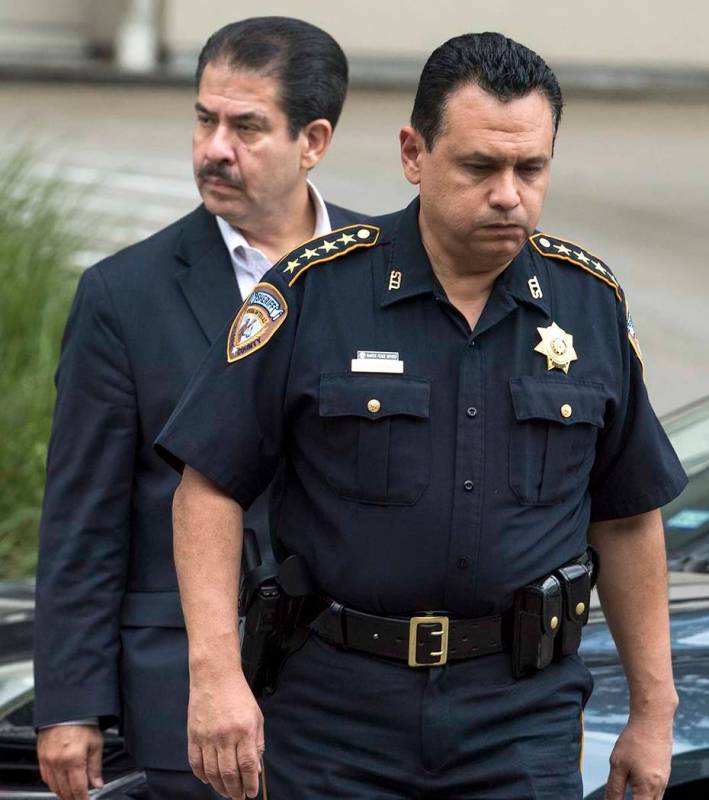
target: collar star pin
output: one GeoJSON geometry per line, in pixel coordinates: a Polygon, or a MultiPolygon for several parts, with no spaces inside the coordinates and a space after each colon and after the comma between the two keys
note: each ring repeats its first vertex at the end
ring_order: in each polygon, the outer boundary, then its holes
{"type": "Polygon", "coordinates": [[[549,327],[537,329],[542,341],[533,349],[547,357],[547,370],[558,368],[568,373],[571,362],[579,359],[573,347],[573,336],[567,333],[553,322],[549,327]]]}

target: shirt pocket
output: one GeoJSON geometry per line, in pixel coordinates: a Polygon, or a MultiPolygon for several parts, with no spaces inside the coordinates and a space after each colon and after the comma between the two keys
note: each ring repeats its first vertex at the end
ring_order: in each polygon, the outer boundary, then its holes
{"type": "Polygon", "coordinates": [[[430,400],[431,382],[426,379],[397,375],[374,375],[331,374],[320,376],[319,413],[324,425],[330,456],[326,479],[341,497],[361,502],[389,505],[414,505],[430,483],[431,442],[430,419],[430,400]]]}
{"type": "Polygon", "coordinates": [[[515,419],[511,429],[509,447],[509,480],[511,489],[521,503],[527,505],[552,505],[560,502],[573,493],[590,474],[598,431],[604,426],[604,414],[606,395],[603,384],[579,380],[526,376],[510,379],[510,390],[515,419]]]}

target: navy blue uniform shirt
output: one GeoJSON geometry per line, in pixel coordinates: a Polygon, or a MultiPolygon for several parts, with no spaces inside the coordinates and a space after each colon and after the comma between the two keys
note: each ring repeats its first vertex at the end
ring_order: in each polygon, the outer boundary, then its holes
{"type": "Polygon", "coordinates": [[[607,267],[582,249],[544,234],[534,235],[498,278],[474,331],[447,299],[432,270],[418,230],[418,200],[403,211],[374,220],[375,225],[352,226],[298,248],[268,272],[223,340],[215,343],[157,441],[158,450],[179,469],[184,462],[211,479],[246,508],[269,483],[282,455],[287,466],[274,531],[287,552],[303,554],[321,591],[348,605],[382,615],[441,609],[466,616],[488,615],[509,607],[513,591],[584,552],[589,522],[635,515],[664,505],[681,491],[687,479],[652,410],[645,389],[636,338],[622,292],[607,267]],[[567,373],[536,348],[553,323],[574,339],[556,337],[551,356],[566,350],[567,373]]]}

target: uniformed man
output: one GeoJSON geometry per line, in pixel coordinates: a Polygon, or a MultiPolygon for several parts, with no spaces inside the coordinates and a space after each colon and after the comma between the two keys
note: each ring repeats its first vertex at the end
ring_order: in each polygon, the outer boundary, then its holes
{"type": "MultiPolygon", "coordinates": [[[[270,265],[299,243],[362,216],[325,202],[307,176],[327,151],[345,99],[348,68],[344,53],[329,33],[298,19],[262,16],[229,24],[209,38],[198,60],[193,147],[194,174],[204,202],[191,213],[147,239],[95,265],[83,274],[66,330],[57,380],[58,393],[49,456],[37,579],[35,723],[39,727],[38,754],[43,778],[63,800],[80,800],[101,783],[102,730],[120,719],[127,749],[146,772],[150,799],[213,798],[215,793],[194,778],[187,759],[186,711],[188,690],[187,645],[172,555],[171,503],[178,476],[153,452],[152,444],[209,347],[270,265]]],[[[251,524],[265,529],[263,502],[251,508],[251,524]]]]}
{"type": "Polygon", "coordinates": [[[198,776],[225,784],[231,797],[255,796],[263,747],[266,783],[272,796],[300,800],[375,798],[580,798],[581,713],[593,682],[575,651],[588,603],[587,540],[600,553],[600,595],[630,683],[631,717],[613,752],[607,797],[617,799],[631,785],[637,798],[660,798],[668,776],[675,695],[671,672],[661,506],[680,492],[687,480],[649,404],[639,349],[623,291],[607,264],[585,247],[536,230],[548,184],[562,100],[556,77],[537,54],[497,33],[460,35],[435,50],[423,70],[410,123],[400,133],[403,172],[420,193],[406,210],[316,239],[296,249],[265,276],[199,370],[157,442],[163,455],[184,472],[174,503],[176,559],[191,646],[190,761],[198,776]],[[324,602],[306,644],[285,662],[275,692],[257,706],[241,673],[235,614],[242,513],[267,485],[282,454],[288,466],[275,531],[284,551],[304,557],[324,602]]]}

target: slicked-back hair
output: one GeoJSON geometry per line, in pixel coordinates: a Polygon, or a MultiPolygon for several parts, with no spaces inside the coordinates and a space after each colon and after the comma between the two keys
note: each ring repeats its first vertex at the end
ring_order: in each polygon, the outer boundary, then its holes
{"type": "Polygon", "coordinates": [[[502,102],[523,97],[534,91],[540,91],[550,102],[555,138],[561,117],[563,105],[561,90],[555,75],[542,58],[527,47],[498,33],[485,32],[465,34],[451,39],[434,50],[424,66],[419,82],[411,117],[411,125],[423,136],[427,150],[431,150],[437,137],[442,133],[447,100],[452,93],[466,83],[473,83],[502,102]]]}
{"type": "Polygon", "coordinates": [[[224,64],[230,69],[247,71],[276,79],[280,89],[280,105],[287,117],[290,137],[295,138],[303,127],[314,119],[325,118],[335,127],[340,115],[347,91],[348,79],[348,63],[343,51],[333,37],[318,27],[301,20],[287,17],[269,16],[250,18],[229,24],[212,34],[200,53],[195,77],[198,91],[204,70],[208,64],[224,64]]]}

